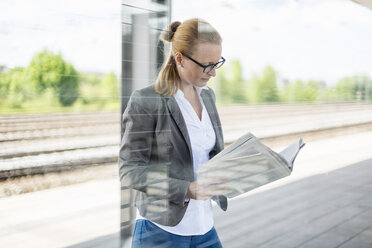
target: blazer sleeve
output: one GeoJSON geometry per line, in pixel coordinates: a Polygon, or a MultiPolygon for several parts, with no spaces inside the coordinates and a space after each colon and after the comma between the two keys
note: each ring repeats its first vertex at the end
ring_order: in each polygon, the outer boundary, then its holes
{"type": "Polygon", "coordinates": [[[143,193],[145,199],[141,199],[146,202],[166,200],[181,206],[185,206],[185,198],[190,182],[174,178],[168,177],[169,162],[160,162],[155,159],[157,156],[155,146],[159,144],[154,143],[155,135],[155,131],[157,119],[157,112],[152,109],[157,105],[148,97],[144,97],[136,90],[132,95],[129,101],[126,109],[123,115],[123,126],[124,132],[121,143],[119,155],[119,172],[122,188],[134,189],[143,193]]]}

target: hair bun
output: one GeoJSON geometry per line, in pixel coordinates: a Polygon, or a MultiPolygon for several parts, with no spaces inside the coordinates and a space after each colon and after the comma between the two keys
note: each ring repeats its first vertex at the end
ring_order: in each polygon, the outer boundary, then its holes
{"type": "Polygon", "coordinates": [[[177,30],[177,29],[181,24],[181,22],[177,21],[175,21],[171,23],[166,30],[163,31],[161,35],[161,39],[165,41],[171,42],[175,33],[177,30]]]}

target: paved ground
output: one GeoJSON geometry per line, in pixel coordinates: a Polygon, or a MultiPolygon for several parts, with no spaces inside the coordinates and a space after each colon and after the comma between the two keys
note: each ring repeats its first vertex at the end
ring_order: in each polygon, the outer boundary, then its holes
{"type": "MultiPolygon", "coordinates": [[[[300,247],[327,248],[338,247],[342,248],[351,247],[359,248],[372,247],[372,132],[365,132],[345,136],[311,142],[306,145],[298,157],[293,174],[287,178],[265,186],[230,201],[227,213],[215,208],[215,226],[225,247],[283,247],[288,248],[300,247]]],[[[72,247],[76,248],[91,247],[118,247],[119,217],[119,186],[117,178],[95,181],[0,199],[0,247],[72,247]]]]}
{"type": "Polygon", "coordinates": [[[353,247],[357,248],[366,247],[372,247],[372,159],[324,174],[312,176],[295,182],[246,197],[231,201],[229,212],[216,214],[216,228],[220,234],[224,247],[295,248],[310,248],[353,247]]]}

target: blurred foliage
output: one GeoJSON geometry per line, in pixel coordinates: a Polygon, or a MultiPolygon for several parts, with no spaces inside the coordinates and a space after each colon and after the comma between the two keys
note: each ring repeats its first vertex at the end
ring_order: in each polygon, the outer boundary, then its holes
{"type": "Polygon", "coordinates": [[[217,71],[216,77],[211,80],[210,87],[214,89],[217,95],[218,104],[249,103],[295,102],[305,102],[309,103],[314,102],[347,101],[370,101],[372,98],[372,79],[366,75],[357,75],[341,78],[334,86],[327,86],[325,82],[312,80],[306,81],[300,80],[290,81],[280,79],[279,74],[273,67],[267,66],[259,73],[253,74],[252,79],[244,80],[242,76],[242,66],[238,60],[232,60],[217,71]]]}
{"type": "MultiPolygon", "coordinates": [[[[35,55],[27,67],[9,69],[0,65],[0,113],[30,112],[78,111],[91,110],[116,110],[120,109],[119,81],[116,75],[112,72],[106,74],[98,73],[78,72],[71,63],[65,61],[61,54],[57,54],[44,50],[35,55]]],[[[298,80],[290,81],[281,79],[279,73],[272,66],[266,66],[261,72],[253,74],[249,79],[243,79],[243,69],[239,60],[233,59],[227,61],[223,67],[217,70],[217,76],[211,79],[209,86],[215,90],[219,104],[269,103],[278,102],[320,102],[343,101],[370,101],[372,97],[372,79],[367,75],[355,75],[341,78],[335,85],[327,86],[324,82],[311,80],[310,81],[298,80]]]]}
{"type": "Polygon", "coordinates": [[[242,68],[240,62],[237,60],[232,60],[228,63],[227,63],[217,71],[216,78],[212,79],[210,84],[212,88],[216,90],[218,96],[218,100],[222,103],[243,103],[247,102],[245,90],[246,90],[245,83],[242,76],[242,68]]]}
{"type": "Polygon", "coordinates": [[[372,98],[372,79],[366,75],[354,75],[356,76],[342,78],[336,86],[336,90],[335,88],[337,98],[338,97],[341,98],[340,100],[344,100],[343,99],[353,101],[355,100],[360,101],[371,100],[372,98]]]}
{"type": "Polygon", "coordinates": [[[6,73],[0,73],[0,95],[1,97],[0,104],[6,103],[10,106],[16,108],[21,107],[23,102],[27,101],[33,98],[33,94],[34,90],[31,84],[24,83],[28,81],[28,76],[24,68],[15,68],[10,70],[6,73]]]}
{"type": "Polygon", "coordinates": [[[6,66],[0,66],[0,113],[27,112],[42,112],[65,111],[99,110],[106,109],[119,109],[119,83],[116,75],[112,72],[106,74],[78,72],[71,63],[66,62],[63,58],[61,54],[55,54],[47,50],[43,50],[35,55],[29,64],[27,68],[16,68],[7,70],[6,66]]]}
{"type": "Polygon", "coordinates": [[[44,91],[49,88],[53,89],[60,102],[62,106],[70,106],[78,99],[79,95],[79,81],[77,72],[71,64],[67,62],[63,59],[61,54],[54,54],[44,49],[43,51],[35,55],[32,59],[27,69],[27,73],[30,79],[30,83],[35,86],[35,89],[40,93],[46,92],[44,91]]]}
{"type": "Polygon", "coordinates": [[[114,73],[112,72],[107,74],[83,73],[80,74],[81,78],[81,89],[80,87],[82,97],[81,98],[83,104],[88,105],[95,105],[99,108],[104,108],[107,104],[112,103],[117,103],[119,107],[119,85],[118,80],[114,73]]]}
{"type": "Polygon", "coordinates": [[[266,102],[278,102],[279,100],[278,90],[276,82],[277,82],[277,73],[271,66],[267,66],[262,71],[261,75],[254,75],[252,79],[249,82],[249,99],[253,102],[259,102],[257,103],[266,102]]]}
{"type": "Polygon", "coordinates": [[[285,85],[280,93],[281,97],[281,101],[286,102],[315,102],[319,100],[323,90],[325,89],[325,87],[322,82],[316,81],[310,81],[306,82],[299,80],[294,81],[296,82],[284,84],[285,85]]]}

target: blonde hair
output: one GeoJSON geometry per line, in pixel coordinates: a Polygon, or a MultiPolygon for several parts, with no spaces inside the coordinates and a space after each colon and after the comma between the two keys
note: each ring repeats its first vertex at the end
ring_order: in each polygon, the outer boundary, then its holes
{"type": "Polygon", "coordinates": [[[177,70],[176,62],[173,56],[176,52],[189,56],[192,56],[195,45],[202,43],[222,44],[222,39],[218,32],[207,22],[197,18],[187,20],[182,23],[178,21],[172,22],[167,29],[162,32],[160,38],[164,42],[171,42],[171,50],[160,71],[157,78],[155,88],[157,93],[167,96],[171,96],[175,94],[179,88],[181,80],[177,70]]]}

